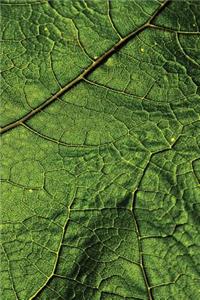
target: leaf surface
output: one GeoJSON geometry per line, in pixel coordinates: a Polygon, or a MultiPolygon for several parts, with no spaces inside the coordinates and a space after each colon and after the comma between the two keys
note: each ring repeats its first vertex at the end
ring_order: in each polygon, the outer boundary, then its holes
{"type": "Polygon", "coordinates": [[[200,45],[200,6],[198,1],[131,1],[77,1],[40,0],[5,1],[1,2],[2,20],[2,90],[1,121],[2,145],[1,192],[2,196],[1,211],[1,257],[2,299],[11,300],[42,299],[112,300],[129,299],[136,300],[199,299],[199,267],[200,131],[200,63],[199,59],[200,45]]]}

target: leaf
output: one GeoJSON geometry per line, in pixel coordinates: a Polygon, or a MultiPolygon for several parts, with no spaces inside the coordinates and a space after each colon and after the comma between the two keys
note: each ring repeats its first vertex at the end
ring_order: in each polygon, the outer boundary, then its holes
{"type": "Polygon", "coordinates": [[[2,200],[1,209],[2,235],[1,257],[2,299],[9,300],[43,299],[111,300],[129,299],[136,300],[199,299],[199,249],[200,149],[200,109],[199,34],[200,6],[198,1],[117,1],[84,1],[2,0],[1,4],[2,18],[2,130],[2,181],[1,186],[2,200]]]}

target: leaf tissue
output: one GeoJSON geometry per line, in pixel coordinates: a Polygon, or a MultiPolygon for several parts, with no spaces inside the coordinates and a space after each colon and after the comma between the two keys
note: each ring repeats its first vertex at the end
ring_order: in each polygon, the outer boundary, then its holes
{"type": "Polygon", "coordinates": [[[49,0],[1,0],[1,191],[1,300],[200,300],[199,280],[200,266],[200,240],[199,236],[200,220],[200,62],[200,2],[196,0],[49,0]]]}

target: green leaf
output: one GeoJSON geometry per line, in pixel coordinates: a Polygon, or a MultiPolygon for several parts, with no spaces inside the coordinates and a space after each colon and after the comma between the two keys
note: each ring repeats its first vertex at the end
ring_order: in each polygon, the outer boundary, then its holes
{"type": "Polygon", "coordinates": [[[200,143],[200,32],[200,1],[116,0],[109,1],[71,0],[1,0],[2,80],[1,131],[2,135],[1,202],[1,275],[3,300],[29,300],[33,299],[48,300],[111,300],[129,299],[136,300],[199,299],[199,255],[200,143]]]}

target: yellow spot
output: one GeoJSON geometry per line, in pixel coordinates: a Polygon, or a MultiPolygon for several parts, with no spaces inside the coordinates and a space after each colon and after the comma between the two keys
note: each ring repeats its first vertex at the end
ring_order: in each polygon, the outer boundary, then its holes
{"type": "Polygon", "coordinates": [[[31,189],[29,189],[29,192],[32,193],[34,191],[31,189]]]}
{"type": "Polygon", "coordinates": [[[156,41],[154,44],[157,45],[158,45],[156,41]]]}
{"type": "Polygon", "coordinates": [[[197,24],[193,24],[193,27],[197,26],[195,25],[197,24]]]}
{"type": "Polygon", "coordinates": [[[106,63],[107,66],[111,66],[114,65],[114,59],[113,58],[109,58],[106,63]]]}
{"type": "Polygon", "coordinates": [[[144,52],[144,48],[142,48],[139,50],[143,53],[144,52]]]}
{"type": "Polygon", "coordinates": [[[175,138],[173,136],[171,139],[171,142],[174,142],[175,140],[175,138]]]}
{"type": "Polygon", "coordinates": [[[98,57],[99,56],[94,56],[95,61],[98,57]]]}
{"type": "Polygon", "coordinates": [[[46,31],[48,31],[48,28],[46,27],[43,29],[46,31]]]}

